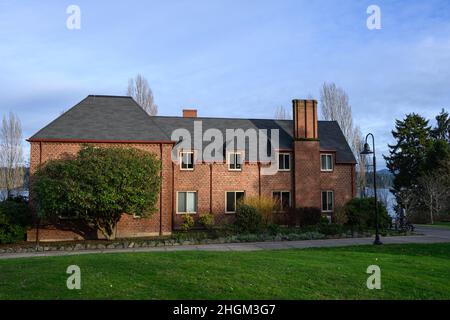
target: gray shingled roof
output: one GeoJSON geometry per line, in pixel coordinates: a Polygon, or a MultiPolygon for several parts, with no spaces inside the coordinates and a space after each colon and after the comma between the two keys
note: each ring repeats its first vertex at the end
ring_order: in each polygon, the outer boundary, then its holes
{"type": "Polygon", "coordinates": [[[130,97],[110,96],[98,96],[90,95],[84,99],[34,135],[30,138],[31,140],[48,139],[87,140],[106,140],[129,141],[146,141],[151,140],[168,141],[169,137],[155,124],[152,117],[148,116],[146,112],[130,97]]]}
{"type": "MultiPolygon", "coordinates": [[[[225,135],[225,130],[239,128],[244,130],[251,129],[279,129],[280,149],[291,149],[293,141],[292,126],[292,120],[248,119],[224,118],[207,118],[203,117],[193,118],[158,116],[152,117],[147,115],[131,97],[107,96],[96,96],[90,95],[31,137],[30,140],[64,140],[98,140],[121,141],[170,141],[172,132],[178,128],[185,128],[193,135],[194,120],[202,122],[203,131],[212,128],[218,129],[225,135]]],[[[320,142],[320,149],[325,150],[336,150],[336,162],[355,163],[355,159],[336,121],[318,121],[318,131],[320,142]]],[[[204,142],[205,146],[210,142],[204,142]]]]}

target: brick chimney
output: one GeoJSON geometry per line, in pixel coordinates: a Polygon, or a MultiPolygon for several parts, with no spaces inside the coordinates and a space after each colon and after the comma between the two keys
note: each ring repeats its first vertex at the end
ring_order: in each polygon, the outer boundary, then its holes
{"type": "Polygon", "coordinates": [[[293,103],[294,135],[295,139],[318,139],[318,129],[317,106],[317,100],[305,100],[295,99],[293,103]]]}
{"type": "Polygon", "coordinates": [[[303,100],[295,99],[293,102],[293,115],[294,155],[294,201],[293,205],[296,207],[315,207],[320,208],[321,203],[320,192],[320,149],[318,133],[317,104],[317,100],[303,100]]]}
{"type": "Polygon", "coordinates": [[[183,117],[188,118],[197,118],[197,110],[195,109],[183,109],[183,117]]]}

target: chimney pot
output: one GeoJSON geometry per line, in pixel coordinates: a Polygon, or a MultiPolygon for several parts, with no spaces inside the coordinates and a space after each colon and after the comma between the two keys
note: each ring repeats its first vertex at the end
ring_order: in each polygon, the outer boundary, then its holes
{"type": "Polygon", "coordinates": [[[183,109],[183,117],[188,118],[197,118],[197,110],[195,109],[183,109]]]}

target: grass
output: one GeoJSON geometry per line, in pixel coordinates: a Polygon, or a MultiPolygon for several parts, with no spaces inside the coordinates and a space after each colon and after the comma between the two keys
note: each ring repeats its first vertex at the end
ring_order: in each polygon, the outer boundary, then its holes
{"type": "Polygon", "coordinates": [[[450,243],[444,244],[423,244],[366,246],[293,250],[239,252],[216,252],[192,251],[137,253],[93,254],[53,257],[42,257],[0,260],[0,299],[450,299],[450,243]],[[372,263],[381,267],[382,290],[368,290],[366,286],[367,277],[366,270],[372,263]],[[81,290],[70,290],[66,289],[67,267],[74,264],[81,268],[81,290]]]}
{"type": "Polygon", "coordinates": [[[450,222],[436,222],[433,224],[419,224],[419,226],[423,226],[432,227],[441,228],[450,229],[450,222]]]}

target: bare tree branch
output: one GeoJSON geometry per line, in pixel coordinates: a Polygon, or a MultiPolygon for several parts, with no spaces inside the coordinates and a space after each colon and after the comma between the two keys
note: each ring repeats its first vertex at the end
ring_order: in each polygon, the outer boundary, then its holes
{"type": "Polygon", "coordinates": [[[353,124],[352,109],[349,103],[349,98],[346,92],[342,88],[337,87],[335,83],[324,83],[320,91],[321,109],[321,115],[324,120],[337,121],[348,143],[358,162],[357,167],[358,176],[357,181],[359,191],[363,191],[366,186],[366,166],[367,164],[366,157],[360,154],[364,143],[364,138],[359,127],[353,124]]]}
{"type": "Polygon", "coordinates": [[[280,120],[287,120],[291,119],[290,113],[288,113],[286,109],[282,106],[278,106],[275,112],[275,119],[280,120]]]}
{"type": "Polygon", "coordinates": [[[19,118],[11,112],[8,117],[4,116],[2,122],[2,126],[0,130],[0,167],[1,171],[0,176],[0,184],[6,191],[6,195],[8,198],[13,190],[23,186],[24,178],[24,170],[23,165],[24,163],[22,145],[22,127],[19,118]]]}
{"type": "Polygon", "coordinates": [[[153,94],[148,82],[142,75],[139,74],[134,78],[129,79],[127,94],[128,95],[134,98],[134,99],[149,115],[153,116],[157,115],[158,111],[158,107],[154,102],[153,94]]]}

